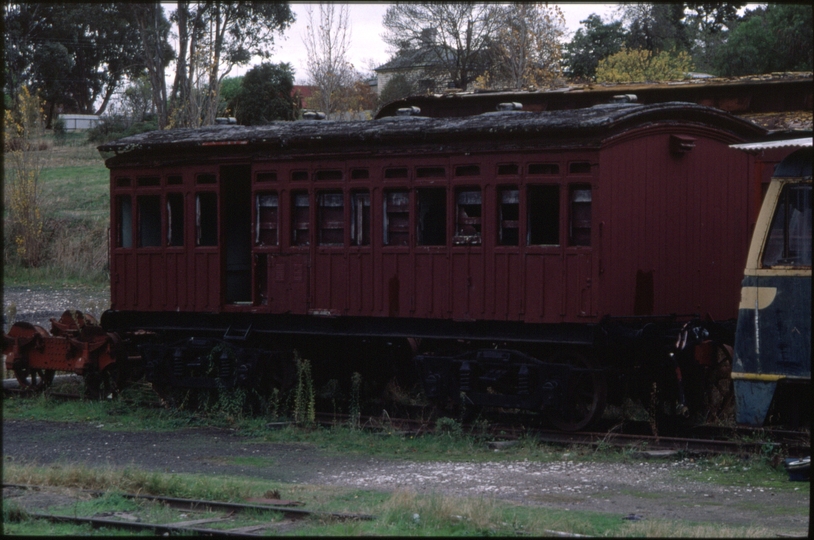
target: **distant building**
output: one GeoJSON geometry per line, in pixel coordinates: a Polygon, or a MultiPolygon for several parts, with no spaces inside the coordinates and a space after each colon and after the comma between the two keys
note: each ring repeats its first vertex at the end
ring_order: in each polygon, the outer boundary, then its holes
{"type": "Polygon", "coordinates": [[[99,123],[100,119],[99,115],[67,114],[60,114],[59,117],[65,124],[66,131],[75,131],[86,130],[94,127],[99,123]]]}

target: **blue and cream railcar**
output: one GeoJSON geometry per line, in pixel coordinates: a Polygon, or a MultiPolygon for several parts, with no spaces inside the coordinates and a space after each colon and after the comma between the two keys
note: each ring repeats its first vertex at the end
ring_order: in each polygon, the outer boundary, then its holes
{"type": "MultiPolygon", "coordinates": [[[[744,273],[736,334],[732,375],[736,400],[736,418],[738,423],[759,426],[769,423],[798,424],[810,422],[811,334],[812,216],[812,138],[784,142],[788,146],[802,146],[778,164],[767,191],[756,223],[744,273]]],[[[761,144],[732,145],[747,151],[761,149],[761,144]]]]}

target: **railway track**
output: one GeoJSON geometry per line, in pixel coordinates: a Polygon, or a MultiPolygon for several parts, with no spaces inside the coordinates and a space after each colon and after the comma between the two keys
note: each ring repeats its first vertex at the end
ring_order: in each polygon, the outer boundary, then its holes
{"type": "MultiPolygon", "coordinates": [[[[88,517],[73,516],[35,512],[26,512],[30,518],[62,523],[87,524],[95,528],[112,528],[133,531],[150,531],[156,534],[193,534],[205,536],[246,537],[265,536],[268,531],[281,528],[286,521],[273,520],[230,528],[209,528],[200,526],[213,524],[228,525],[235,515],[251,512],[256,516],[271,512],[282,516],[288,523],[311,517],[323,520],[372,520],[376,517],[366,514],[357,514],[333,512],[317,512],[291,507],[303,504],[291,501],[281,501],[276,504],[252,504],[218,501],[190,499],[152,495],[124,493],[119,495],[123,498],[163,505],[188,512],[221,512],[221,516],[167,523],[150,523],[138,521],[138,516],[129,515],[115,519],[116,513],[101,513],[88,517]],[[106,514],[112,514],[113,518],[106,514]]],[[[45,490],[48,486],[3,483],[3,489],[45,490]]],[[[81,492],[96,497],[104,496],[106,492],[94,490],[81,490],[81,492]]]]}

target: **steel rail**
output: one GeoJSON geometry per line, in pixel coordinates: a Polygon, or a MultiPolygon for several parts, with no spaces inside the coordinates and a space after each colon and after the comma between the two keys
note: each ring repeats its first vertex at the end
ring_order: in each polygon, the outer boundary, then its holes
{"type": "MultiPolygon", "coordinates": [[[[101,518],[68,516],[31,512],[27,512],[28,516],[35,519],[41,519],[59,523],[88,524],[95,528],[107,527],[137,531],[151,530],[156,534],[192,533],[204,536],[243,537],[257,537],[262,535],[238,531],[231,531],[227,529],[217,529],[199,528],[187,526],[175,526],[171,524],[140,523],[101,518]]],[[[274,523],[269,523],[268,528],[274,527],[274,523]]]]}

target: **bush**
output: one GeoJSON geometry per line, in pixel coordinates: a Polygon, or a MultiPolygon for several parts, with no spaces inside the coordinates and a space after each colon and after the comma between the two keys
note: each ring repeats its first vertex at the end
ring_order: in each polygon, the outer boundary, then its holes
{"type": "Polygon", "coordinates": [[[122,115],[110,115],[101,118],[97,126],[88,130],[87,134],[89,142],[98,144],[149,131],[153,131],[158,129],[157,121],[153,120],[133,123],[126,117],[122,115]]]}

